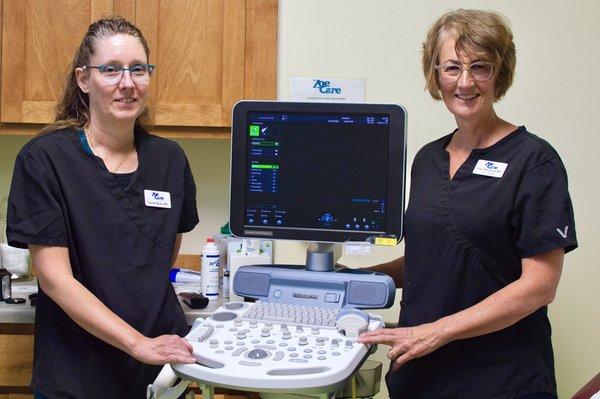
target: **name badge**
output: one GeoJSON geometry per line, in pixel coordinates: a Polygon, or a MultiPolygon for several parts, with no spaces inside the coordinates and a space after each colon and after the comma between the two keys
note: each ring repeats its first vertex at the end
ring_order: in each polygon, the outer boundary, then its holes
{"type": "Polygon", "coordinates": [[[485,160],[479,159],[472,173],[475,174],[492,177],[498,178],[502,177],[508,165],[507,163],[485,160]]]}
{"type": "Polygon", "coordinates": [[[151,190],[144,190],[145,205],[149,207],[166,208],[171,208],[171,204],[170,193],[161,191],[151,190]]]}

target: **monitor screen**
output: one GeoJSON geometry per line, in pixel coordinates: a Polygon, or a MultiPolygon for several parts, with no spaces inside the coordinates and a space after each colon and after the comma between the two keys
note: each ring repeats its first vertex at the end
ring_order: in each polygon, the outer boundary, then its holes
{"type": "Polygon", "coordinates": [[[405,170],[405,112],[401,106],[382,104],[338,104],[241,101],[233,109],[230,220],[231,230],[236,235],[246,237],[261,237],[326,242],[363,241],[379,236],[391,236],[401,240],[404,204],[405,170]]]}

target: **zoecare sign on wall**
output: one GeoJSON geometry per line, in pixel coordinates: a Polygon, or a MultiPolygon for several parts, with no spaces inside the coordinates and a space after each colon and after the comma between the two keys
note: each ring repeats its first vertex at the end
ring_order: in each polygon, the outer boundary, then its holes
{"type": "Polygon", "coordinates": [[[315,102],[322,101],[359,103],[365,101],[365,79],[338,79],[322,77],[316,77],[312,78],[306,77],[290,77],[290,101],[304,101],[315,102]]]}

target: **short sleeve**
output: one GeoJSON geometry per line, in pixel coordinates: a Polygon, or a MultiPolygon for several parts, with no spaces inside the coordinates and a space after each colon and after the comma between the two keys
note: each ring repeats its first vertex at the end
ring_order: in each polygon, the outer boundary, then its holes
{"type": "Polygon", "coordinates": [[[565,253],[575,249],[577,245],[573,208],[568,188],[566,171],[558,155],[545,162],[526,173],[517,192],[512,220],[515,231],[516,248],[521,258],[535,256],[559,248],[564,248],[565,253]]]}
{"type": "Polygon", "coordinates": [[[184,200],[178,229],[178,233],[183,233],[191,231],[199,222],[196,203],[196,188],[193,176],[187,159],[186,158],[184,176],[184,200]]]}
{"type": "Polygon", "coordinates": [[[41,164],[26,154],[19,154],[16,159],[13,174],[9,197],[7,213],[7,237],[9,245],[26,249],[28,244],[59,246],[68,246],[68,242],[65,225],[63,212],[60,204],[62,203],[57,184],[52,182],[41,164]]]}

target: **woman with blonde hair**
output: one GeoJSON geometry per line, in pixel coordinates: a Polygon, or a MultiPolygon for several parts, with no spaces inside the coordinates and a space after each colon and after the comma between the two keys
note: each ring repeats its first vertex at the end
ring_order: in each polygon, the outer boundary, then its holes
{"type": "Polygon", "coordinates": [[[550,327],[546,308],[554,298],[561,274],[564,254],[577,247],[572,205],[568,191],[566,171],[556,151],[545,141],[526,129],[500,118],[494,110],[494,103],[502,98],[512,83],[516,60],[515,47],[507,20],[497,13],[475,10],[457,10],[445,14],[432,25],[423,46],[423,68],[429,92],[434,99],[442,99],[458,125],[453,132],[423,147],[415,157],[412,169],[410,197],[405,219],[405,256],[373,268],[393,276],[398,286],[403,288],[399,327],[365,333],[358,342],[387,344],[391,347],[388,354],[392,364],[386,378],[390,398],[557,398],[550,327]]]}

